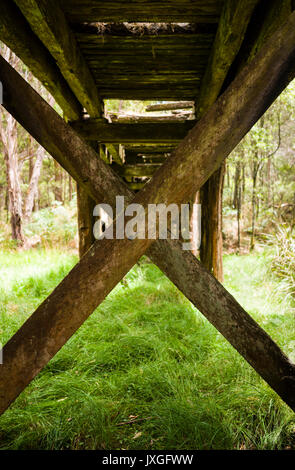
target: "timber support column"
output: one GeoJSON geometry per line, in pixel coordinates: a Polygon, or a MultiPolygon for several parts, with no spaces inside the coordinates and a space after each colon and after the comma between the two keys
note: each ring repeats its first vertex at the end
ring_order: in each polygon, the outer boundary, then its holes
{"type": "Polygon", "coordinates": [[[222,258],[223,250],[222,227],[222,200],[224,176],[224,171],[225,167],[224,163],[207,181],[200,191],[201,206],[202,210],[201,223],[201,236],[200,259],[207,269],[221,282],[223,282],[223,262],[222,258]]]}
{"type": "MultiPolygon", "coordinates": [[[[258,0],[250,0],[246,2],[238,2],[235,0],[227,0],[224,5],[214,43],[202,83],[200,92],[196,106],[196,115],[200,119],[204,114],[217,99],[220,94],[226,78],[233,62],[239,51],[245,36],[247,28],[253,13],[259,2],[258,0]]],[[[210,177],[201,190],[202,224],[202,237],[200,254],[201,260],[207,269],[221,282],[223,281],[222,240],[222,203],[223,177],[224,169],[220,168],[210,177]]]]}
{"type": "Polygon", "coordinates": [[[78,225],[79,247],[79,257],[81,258],[88,250],[91,247],[95,240],[93,233],[93,228],[94,222],[93,211],[96,203],[87,193],[84,189],[77,184],[77,195],[78,225]]]}

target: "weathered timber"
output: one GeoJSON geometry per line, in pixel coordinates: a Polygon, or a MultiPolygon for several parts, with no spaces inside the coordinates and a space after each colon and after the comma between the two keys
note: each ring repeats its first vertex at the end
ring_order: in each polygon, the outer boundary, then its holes
{"type": "Polygon", "coordinates": [[[141,190],[147,182],[149,180],[144,180],[146,181],[137,182],[131,181],[126,183],[129,189],[136,192],[141,190]]]}
{"type": "Polygon", "coordinates": [[[158,37],[162,35],[168,36],[172,34],[174,35],[199,34],[205,35],[208,34],[215,34],[217,29],[216,24],[188,23],[180,23],[176,24],[166,23],[132,23],[128,22],[120,23],[107,23],[95,22],[87,23],[73,23],[72,28],[75,33],[81,33],[98,36],[134,37],[151,36],[158,37]]]}
{"type": "MultiPolygon", "coordinates": [[[[259,0],[244,0],[237,2],[234,0],[228,0],[224,5],[219,23],[217,32],[206,70],[203,78],[200,92],[197,99],[196,110],[196,115],[199,119],[216,100],[220,93],[224,82],[231,66],[240,49],[252,14],[259,0]]],[[[202,240],[200,250],[200,258],[210,272],[212,271],[219,281],[223,281],[222,238],[222,211],[219,198],[222,197],[222,190],[223,174],[222,169],[217,169],[216,174],[212,176],[212,181],[208,180],[202,189],[201,193],[202,215],[202,240]]]]}
{"type": "Polygon", "coordinates": [[[172,85],[164,82],[159,86],[154,86],[148,83],[140,84],[134,89],[129,86],[118,83],[112,87],[105,86],[105,82],[100,81],[98,84],[100,91],[100,95],[102,99],[114,99],[137,100],[157,100],[176,99],[174,100],[183,99],[194,99],[197,95],[198,88],[194,84],[190,84],[190,86],[172,85]]]}
{"type": "Polygon", "coordinates": [[[182,123],[158,123],[132,124],[106,123],[100,120],[90,118],[85,120],[77,121],[71,123],[73,129],[77,131],[81,136],[87,140],[93,140],[108,143],[119,143],[123,144],[128,143],[147,143],[151,142],[158,143],[168,143],[179,142],[186,136],[188,132],[194,125],[196,121],[188,120],[182,123]]]}
{"type": "Polygon", "coordinates": [[[110,163],[110,159],[109,159],[107,150],[104,144],[100,144],[99,147],[99,155],[102,160],[107,163],[110,163]]]}
{"type": "Polygon", "coordinates": [[[180,101],[176,102],[170,102],[150,105],[146,107],[146,112],[164,111],[173,110],[193,109],[195,105],[194,101],[180,101]]]}
{"type": "Polygon", "coordinates": [[[146,123],[179,122],[183,122],[192,117],[192,113],[181,113],[174,115],[175,114],[164,115],[158,116],[160,115],[145,115],[125,114],[121,114],[109,113],[108,116],[112,122],[117,123],[124,123],[128,124],[139,123],[146,123]]]}
{"type": "Polygon", "coordinates": [[[125,150],[129,152],[135,152],[135,153],[144,155],[145,154],[153,154],[170,153],[175,149],[177,144],[164,144],[158,143],[140,144],[136,144],[126,143],[125,146],[125,150]]]}
{"type": "Polygon", "coordinates": [[[134,165],[145,163],[154,164],[160,164],[164,163],[167,158],[171,154],[157,154],[143,155],[135,153],[131,152],[133,153],[128,152],[125,156],[125,164],[134,165]]]}
{"type": "Polygon", "coordinates": [[[77,200],[78,224],[79,246],[79,253],[80,259],[85,254],[94,242],[95,240],[93,233],[93,228],[95,221],[93,215],[93,211],[96,204],[93,198],[90,197],[83,187],[82,187],[77,184],[77,200]]]}
{"type": "Polygon", "coordinates": [[[238,2],[235,0],[228,0],[224,5],[215,39],[207,68],[202,81],[202,85],[196,107],[196,115],[200,118],[215,101],[220,93],[223,84],[230,67],[234,60],[240,48],[253,11],[259,0],[242,0],[238,2]]]}
{"type": "Polygon", "coordinates": [[[60,72],[54,60],[48,51],[39,39],[35,35],[30,28],[25,19],[13,2],[9,0],[1,0],[0,31],[0,39],[28,66],[31,71],[42,83],[54,97],[56,101],[65,112],[69,119],[74,120],[79,118],[81,111],[81,106],[60,72]]]}
{"type": "Polygon", "coordinates": [[[124,148],[120,143],[119,145],[107,144],[107,148],[109,153],[111,156],[113,161],[118,165],[123,165],[125,161],[125,152],[124,148]]]}
{"type": "Polygon", "coordinates": [[[73,34],[68,25],[63,12],[56,1],[52,0],[14,0],[17,4],[28,21],[32,29],[40,39],[55,59],[64,77],[70,86],[79,101],[92,117],[100,116],[100,102],[96,85],[88,67],[73,34]]]}
{"type": "Polygon", "coordinates": [[[126,164],[122,166],[121,166],[114,164],[112,166],[115,172],[121,176],[126,177],[130,176],[133,177],[150,177],[159,169],[160,165],[154,164],[140,164],[134,165],[126,164]]]}
{"type": "Polygon", "coordinates": [[[106,1],[100,0],[62,0],[61,5],[70,21],[74,23],[91,22],[169,22],[208,23],[217,23],[224,0],[197,0],[193,2],[189,0],[173,0],[169,2],[169,7],[162,1],[151,2],[147,0],[143,0],[128,2],[121,0],[106,1]]]}
{"type": "Polygon", "coordinates": [[[183,73],[169,72],[165,74],[154,72],[152,74],[144,73],[138,74],[138,72],[118,75],[117,73],[104,76],[101,74],[96,75],[94,70],[94,75],[95,81],[100,91],[100,94],[103,99],[113,98],[122,99],[140,99],[144,100],[148,99],[161,100],[171,97],[178,100],[180,95],[184,95],[184,99],[191,99],[196,96],[199,88],[200,78],[192,72],[183,73]],[[129,86],[132,82],[132,87],[129,86]]]}
{"type": "Polygon", "coordinates": [[[223,281],[223,250],[222,227],[222,198],[224,179],[224,164],[219,169],[213,173],[204,186],[200,189],[200,200],[202,205],[201,222],[201,235],[200,258],[205,267],[221,282],[223,281]]]}
{"type": "Polygon", "coordinates": [[[101,52],[106,51],[123,53],[122,55],[132,56],[132,51],[129,49],[133,47],[137,53],[154,50],[154,54],[149,54],[155,58],[161,51],[164,52],[166,48],[169,54],[175,48],[176,55],[187,50],[188,54],[193,54],[193,47],[196,47],[196,53],[198,57],[207,54],[213,44],[215,33],[203,34],[198,33],[186,34],[175,33],[162,35],[141,35],[138,37],[132,35],[130,36],[107,35],[101,34],[87,34],[77,32],[75,36],[82,50],[92,54],[97,50],[101,52]]]}
{"type": "MultiPolygon", "coordinates": [[[[195,127],[169,160],[155,175],[152,183],[147,184],[133,201],[143,204],[146,210],[148,203],[167,202],[179,202],[187,199],[194,183],[199,188],[203,182],[257,120],[294,76],[295,44],[295,13],[282,29],[276,33],[249,67],[245,69],[226,92],[195,127]],[[185,176],[187,185],[182,185],[185,176]]],[[[4,347],[4,363],[1,367],[0,396],[0,410],[4,411],[15,398],[91,313],[150,244],[149,240],[125,240],[105,240],[96,242],[73,270],[4,347]]],[[[203,269],[192,255],[182,252],[181,245],[175,254],[176,242],[165,241],[160,243],[156,242],[148,253],[153,258],[153,247],[165,246],[164,251],[160,248],[158,264],[163,270],[168,269],[172,278],[181,274],[177,282],[182,285],[189,298],[196,296],[196,302],[200,308],[244,356],[262,376],[294,410],[295,404],[295,372],[294,367],[266,333],[254,322],[214,278],[203,269]],[[172,249],[166,256],[167,245],[172,249]],[[182,267],[191,263],[191,269],[182,267]],[[211,288],[211,295],[208,295],[208,284],[211,288]]],[[[74,168],[83,149],[89,159],[85,159],[85,165],[92,169],[85,172],[94,177],[92,193],[101,181],[101,175],[93,171],[97,158],[92,161],[90,149],[81,139],[78,147],[79,138],[61,121],[57,128],[49,127],[55,138],[54,143],[47,141],[46,135],[36,129],[34,133],[57,153],[57,145],[62,143],[62,152],[67,149],[66,155],[72,161],[68,166],[74,168]]],[[[121,185],[120,181],[111,188],[106,180],[97,194],[109,197],[111,205],[121,185]]],[[[12,80],[12,75],[9,65],[0,60],[0,76],[5,84],[8,77],[12,80]]],[[[7,91],[3,102],[7,109],[16,113],[13,98],[7,91]]],[[[103,173],[108,170],[111,180],[113,175],[103,162],[98,161],[103,173]]],[[[48,106],[44,103],[40,106],[37,118],[43,113],[48,106]]],[[[21,114],[26,115],[26,109],[18,112],[18,117],[25,121],[21,114]]],[[[32,129],[29,116],[27,126],[32,129]]],[[[91,192],[91,187],[85,183],[85,187],[91,192]]],[[[41,126],[47,126],[44,118],[41,126]]],[[[16,81],[14,77],[13,90],[16,81]]]]}

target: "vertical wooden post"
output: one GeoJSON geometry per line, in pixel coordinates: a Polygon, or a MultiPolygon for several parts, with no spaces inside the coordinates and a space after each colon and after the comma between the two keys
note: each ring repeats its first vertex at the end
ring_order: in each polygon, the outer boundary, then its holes
{"type": "Polygon", "coordinates": [[[200,253],[200,257],[202,262],[211,273],[221,282],[223,281],[223,270],[222,253],[223,249],[222,230],[222,197],[225,167],[224,163],[207,181],[201,189],[202,219],[201,227],[202,235],[200,253]]]}

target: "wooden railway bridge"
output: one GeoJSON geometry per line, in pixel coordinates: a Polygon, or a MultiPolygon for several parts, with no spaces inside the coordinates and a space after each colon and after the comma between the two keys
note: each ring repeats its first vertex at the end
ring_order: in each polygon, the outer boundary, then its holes
{"type": "Polygon", "coordinates": [[[275,343],[197,259],[191,252],[183,251],[180,242],[173,240],[92,240],[92,208],[96,202],[114,205],[116,195],[123,195],[147,208],[150,203],[183,203],[192,199],[200,189],[205,218],[203,225],[203,262],[218,276],[222,275],[211,259],[218,259],[219,238],[218,195],[222,181],[222,164],[227,156],[295,76],[295,2],[291,0],[133,0],[129,2],[122,0],[1,0],[0,38],[23,61],[54,97],[63,112],[63,118],[52,109],[4,59],[0,56],[0,77],[4,92],[3,105],[42,146],[68,171],[78,184],[78,208],[81,260],[3,348],[3,363],[0,367],[0,413],[5,410],[83,323],[140,257],[145,252],[252,366],[291,408],[295,411],[295,367],[275,343]],[[106,116],[104,105],[105,99],[152,100],[169,103],[170,111],[163,115],[154,115],[155,108],[147,115],[134,117],[106,116]],[[171,108],[184,110],[179,114],[171,112],[171,108]]]}

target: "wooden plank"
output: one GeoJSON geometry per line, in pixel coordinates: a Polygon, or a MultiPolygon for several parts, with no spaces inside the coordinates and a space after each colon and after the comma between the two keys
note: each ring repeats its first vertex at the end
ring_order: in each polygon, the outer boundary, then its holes
{"type": "Polygon", "coordinates": [[[124,123],[128,124],[141,123],[155,123],[184,122],[193,115],[189,112],[180,112],[177,114],[155,115],[140,114],[142,115],[136,114],[122,114],[108,113],[108,117],[112,123],[124,123]]]}
{"type": "Polygon", "coordinates": [[[240,48],[250,19],[255,7],[259,0],[241,0],[237,2],[236,0],[228,0],[225,4],[220,20],[212,51],[210,56],[208,65],[203,79],[201,88],[196,107],[196,115],[200,118],[215,101],[220,93],[221,89],[230,67],[240,48]]]}
{"type": "Polygon", "coordinates": [[[29,68],[35,76],[48,90],[62,109],[71,120],[78,119],[81,113],[81,106],[63,77],[56,65],[54,60],[45,47],[32,31],[23,16],[15,5],[9,0],[1,0],[0,29],[0,40],[4,42],[29,68]]]}
{"type": "Polygon", "coordinates": [[[183,139],[191,128],[195,125],[195,121],[190,120],[180,123],[162,123],[128,124],[112,123],[112,124],[104,122],[100,119],[89,119],[77,121],[71,123],[72,128],[87,140],[92,140],[107,143],[119,143],[123,144],[130,143],[177,143],[183,139]]]}
{"type": "MultiPolygon", "coordinates": [[[[150,203],[179,203],[188,199],[193,187],[198,188],[235,146],[295,75],[295,12],[287,22],[271,39],[249,66],[245,68],[225,93],[178,147],[169,161],[162,166],[151,181],[132,201],[142,204],[146,214],[150,203]]],[[[4,411],[9,405],[81,325],[151,244],[153,240],[143,239],[98,240],[76,266],[3,348],[4,361],[1,366],[0,395],[0,412],[4,411]]],[[[166,240],[156,244],[147,252],[151,257],[182,286],[188,298],[195,299],[197,306],[283,399],[291,408],[295,410],[295,367],[271,339],[216,280],[200,266],[195,257],[183,251],[180,244],[166,240]],[[211,289],[208,296],[208,285],[211,289]]],[[[82,180],[89,175],[83,185],[91,195],[97,191],[96,198],[101,194],[101,201],[106,200],[113,206],[117,194],[131,195],[103,162],[97,158],[95,152],[82,141],[54,112],[46,103],[24,83],[4,60],[0,58],[0,78],[4,85],[4,105],[49,151],[82,180]]]]}
{"type": "Polygon", "coordinates": [[[168,6],[166,2],[160,1],[139,0],[130,2],[114,0],[110,1],[98,0],[61,0],[60,5],[64,10],[69,20],[74,23],[91,22],[161,22],[215,23],[218,22],[219,17],[224,0],[193,0],[170,0],[168,6]]]}
{"type": "Polygon", "coordinates": [[[93,51],[94,47],[98,50],[102,51],[106,50],[113,51],[122,51],[122,53],[130,53],[130,48],[134,49],[138,52],[146,50],[154,51],[154,56],[159,51],[167,49],[169,51],[175,50],[176,53],[188,49],[192,52],[194,46],[196,50],[196,53],[202,55],[204,50],[208,53],[214,41],[216,31],[208,33],[196,33],[182,34],[178,33],[155,35],[146,34],[138,36],[132,35],[124,35],[92,33],[91,34],[83,32],[75,31],[75,26],[73,29],[76,39],[83,50],[93,51]]]}
{"type": "Polygon", "coordinates": [[[124,145],[127,156],[129,152],[134,153],[141,154],[143,155],[148,154],[152,156],[154,154],[161,154],[170,153],[176,148],[176,144],[169,144],[153,143],[145,144],[127,143],[124,145]]]}
{"type": "Polygon", "coordinates": [[[28,21],[32,29],[49,51],[56,61],[64,77],[79,101],[92,117],[96,117],[100,115],[100,102],[96,85],[88,67],[73,34],[68,25],[63,12],[56,1],[52,0],[14,0],[17,4],[28,21]]]}

